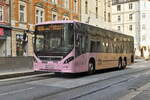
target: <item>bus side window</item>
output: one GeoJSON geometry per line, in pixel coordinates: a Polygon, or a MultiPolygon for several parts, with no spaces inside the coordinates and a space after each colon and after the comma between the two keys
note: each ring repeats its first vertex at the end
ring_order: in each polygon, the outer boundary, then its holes
{"type": "Polygon", "coordinates": [[[112,53],[113,51],[112,41],[109,41],[108,50],[109,53],[112,53]]]}
{"type": "Polygon", "coordinates": [[[118,44],[114,43],[114,53],[117,53],[117,45],[118,44]]]}
{"type": "Polygon", "coordinates": [[[99,51],[99,52],[103,52],[103,42],[102,38],[100,38],[99,51]]]}
{"type": "Polygon", "coordinates": [[[90,41],[90,52],[95,52],[96,50],[96,42],[94,41],[90,41]]]}
{"type": "Polygon", "coordinates": [[[102,46],[102,52],[106,52],[106,48],[104,40],[102,43],[103,48],[102,46]]]}
{"type": "Polygon", "coordinates": [[[87,35],[85,38],[85,51],[88,52],[90,51],[90,44],[89,41],[90,43],[89,38],[87,35]]]}
{"type": "Polygon", "coordinates": [[[82,53],[85,53],[86,51],[85,44],[86,46],[85,42],[86,44],[85,39],[86,41],[85,36],[81,36],[81,47],[82,53]]]}
{"type": "Polygon", "coordinates": [[[100,48],[101,50],[100,45],[101,47],[100,41],[97,41],[97,52],[100,52],[100,48]]]}

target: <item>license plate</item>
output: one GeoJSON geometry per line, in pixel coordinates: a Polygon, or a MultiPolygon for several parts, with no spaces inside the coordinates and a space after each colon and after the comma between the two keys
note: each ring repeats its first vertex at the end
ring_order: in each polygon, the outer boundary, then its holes
{"type": "Polygon", "coordinates": [[[45,68],[55,68],[53,66],[45,65],[45,68]]]}

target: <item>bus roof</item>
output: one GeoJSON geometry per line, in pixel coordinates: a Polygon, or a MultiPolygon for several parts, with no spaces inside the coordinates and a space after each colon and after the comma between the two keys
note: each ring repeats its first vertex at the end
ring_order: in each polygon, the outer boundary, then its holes
{"type": "Polygon", "coordinates": [[[58,20],[56,21],[49,21],[43,22],[36,24],[36,26],[41,25],[54,24],[68,23],[76,23],[76,22],[89,25],[92,26],[104,29],[116,32],[121,33],[120,31],[112,29],[108,29],[103,27],[104,28],[96,26],[88,24],[89,23],[85,23],[75,20],[58,20]]]}
{"type": "MultiPolygon", "coordinates": [[[[132,35],[127,35],[122,33],[122,32],[112,29],[108,29],[103,27],[100,27],[88,24],[89,23],[85,23],[75,20],[59,20],[55,21],[49,21],[43,22],[36,24],[36,26],[43,25],[51,24],[55,24],[68,23],[80,23],[94,27],[99,27],[97,28],[103,29],[109,31],[116,32],[114,33],[119,34],[125,36],[130,36],[132,35]]],[[[79,27],[79,29],[80,29],[80,28],[79,27]]]]}

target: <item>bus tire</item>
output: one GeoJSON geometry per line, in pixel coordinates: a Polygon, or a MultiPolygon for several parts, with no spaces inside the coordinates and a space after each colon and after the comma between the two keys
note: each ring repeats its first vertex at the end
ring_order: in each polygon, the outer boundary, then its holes
{"type": "Polygon", "coordinates": [[[131,63],[134,63],[134,56],[132,54],[131,59],[131,63]]]}
{"type": "Polygon", "coordinates": [[[118,63],[118,68],[121,69],[123,68],[122,63],[122,58],[119,58],[118,63]]]}
{"type": "Polygon", "coordinates": [[[90,59],[89,63],[88,64],[88,74],[93,74],[95,71],[95,60],[94,59],[90,59]]]}
{"type": "Polygon", "coordinates": [[[62,74],[59,72],[55,72],[55,74],[54,72],[55,76],[60,76],[62,74]]]}
{"type": "Polygon", "coordinates": [[[125,69],[127,65],[127,59],[128,58],[124,57],[122,68],[123,69],[125,69]]]}

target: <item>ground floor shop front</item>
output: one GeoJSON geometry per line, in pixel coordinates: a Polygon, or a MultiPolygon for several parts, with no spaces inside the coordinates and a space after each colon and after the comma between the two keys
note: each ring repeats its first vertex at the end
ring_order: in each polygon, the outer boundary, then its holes
{"type": "Polygon", "coordinates": [[[33,42],[34,34],[33,36],[32,32],[26,30],[14,28],[12,31],[12,44],[11,42],[12,48],[12,56],[33,56],[33,42]]]}
{"type": "Polygon", "coordinates": [[[11,27],[7,26],[3,26],[5,25],[1,26],[0,27],[0,56],[2,57],[7,56],[11,56],[11,27]]]}

